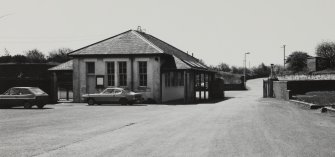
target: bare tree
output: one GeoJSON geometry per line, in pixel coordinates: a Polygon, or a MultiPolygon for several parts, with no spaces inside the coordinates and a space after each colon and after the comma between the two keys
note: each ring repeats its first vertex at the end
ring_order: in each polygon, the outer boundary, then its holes
{"type": "Polygon", "coordinates": [[[47,61],[50,62],[55,62],[62,63],[67,61],[71,59],[70,58],[67,54],[71,52],[72,50],[68,48],[59,48],[59,49],[51,51],[49,54],[47,61]]]}
{"type": "Polygon", "coordinates": [[[320,57],[326,58],[329,62],[329,66],[332,68],[335,68],[335,43],[333,42],[324,42],[320,44],[319,44],[316,49],[316,55],[320,57]]]}
{"type": "Polygon", "coordinates": [[[26,52],[26,55],[28,62],[35,63],[44,63],[46,62],[45,55],[40,51],[36,49],[32,49],[34,50],[30,50],[26,52]]]}

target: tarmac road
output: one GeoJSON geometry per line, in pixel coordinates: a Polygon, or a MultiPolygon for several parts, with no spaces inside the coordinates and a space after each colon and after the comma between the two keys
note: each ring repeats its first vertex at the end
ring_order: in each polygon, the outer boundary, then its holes
{"type": "Polygon", "coordinates": [[[262,79],[248,81],[249,91],[243,91],[225,92],[230,99],[216,103],[192,105],[159,105],[137,106],[86,106],[86,104],[70,104],[48,105],[49,109],[40,110],[10,109],[0,109],[0,156],[85,156],[89,157],[100,156],[112,157],[110,156],[137,156],[152,157],[161,156],[165,157],[174,156],[197,156],[201,157],[230,156],[335,156],[335,118],[315,110],[306,110],[288,102],[272,99],[262,99],[262,79]]]}

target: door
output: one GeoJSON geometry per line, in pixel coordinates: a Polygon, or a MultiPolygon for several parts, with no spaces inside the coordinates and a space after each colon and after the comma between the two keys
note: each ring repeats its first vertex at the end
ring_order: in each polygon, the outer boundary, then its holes
{"type": "Polygon", "coordinates": [[[20,100],[17,98],[19,94],[19,92],[20,92],[18,88],[11,88],[7,94],[6,96],[5,94],[3,99],[5,104],[5,105],[14,106],[22,105],[20,103],[20,100]]]}
{"type": "Polygon", "coordinates": [[[122,90],[120,89],[116,89],[114,90],[114,94],[113,101],[116,102],[120,102],[118,101],[122,98],[126,98],[125,97],[122,90]]]}
{"type": "Polygon", "coordinates": [[[96,101],[104,102],[108,103],[113,101],[114,93],[114,89],[107,89],[105,90],[101,93],[100,93],[99,97],[97,97],[96,101]]]}
{"type": "Polygon", "coordinates": [[[96,87],[95,80],[95,75],[87,75],[87,79],[86,86],[87,87],[86,90],[87,93],[90,94],[96,93],[96,89],[94,88],[96,87]]]}

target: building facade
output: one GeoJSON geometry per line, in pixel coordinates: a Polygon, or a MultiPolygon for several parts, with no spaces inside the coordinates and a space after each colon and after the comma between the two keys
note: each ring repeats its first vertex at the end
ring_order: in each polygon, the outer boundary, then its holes
{"type": "Polygon", "coordinates": [[[188,54],[153,36],[140,31],[130,30],[117,35],[79,49],[68,54],[73,57],[73,96],[74,102],[82,102],[82,94],[91,93],[96,93],[107,87],[120,87],[141,93],[146,100],[162,103],[166,102],[179,100],[185,103],[192,103],[197,101],[197,97],[201,99],[210,99],[210,88],[209,84],[214,78],[214,72],[209,70],[205,65],[199,62],[199,60],[188,54]]]}

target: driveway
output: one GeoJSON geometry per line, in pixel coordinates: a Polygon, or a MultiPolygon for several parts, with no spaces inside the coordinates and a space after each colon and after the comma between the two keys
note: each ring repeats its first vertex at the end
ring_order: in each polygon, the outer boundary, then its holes
{"type": "Polygon", "coordinates": [[[0,110],[0,156],[85,156],[89,157],[98,156],[142,156],[146,157],[155,156],[197,156],[201,157],[226,156],[335,156],[335,117],[324,115],[317,111],[302,109],[288,102],[272,99],[262,99],[262,79],[248,80],[249,91],[226,91],[227,100],[215,103],[192,105],[154,105],[132,106],[86,106],[86,104],[69,104],[47,105],[45,110],[5,109],[0,110]]]}

